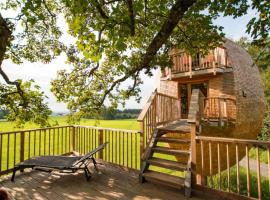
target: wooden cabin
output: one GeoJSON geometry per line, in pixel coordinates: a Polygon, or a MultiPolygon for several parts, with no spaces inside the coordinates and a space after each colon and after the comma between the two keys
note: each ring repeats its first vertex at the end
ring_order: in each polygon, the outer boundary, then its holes
{"type": "Polygon", "coordinates": [[[147,180],[151,180],[168,183],[170,185],[175,185],[181,183],[185,185],[188,179],[192,163],[196,161],[197,165],[196,171],[202,171],[204,176],[212,175],[229,166],[235,165],[236,161],[242,158],[245,154],[245,149],[237,146],[237,157],[234,149],[230,151],[231,146],[207,144],[203,147],[196,142],[192,143],[198,135],[203,136],[244,139],[256,139],[262,123],[264,112],[264,95],[262,83],[258,69],[254,64],[249,54],[242,48],[230,40],[226,40],[223,45],[212,50],[205,56],[198,54],[191,56],[183,50],[176,49],[172,49],[169,54],[173,62],[173,66],[162,71],[160,81],[156,91],[152,94],[138,119],[141,124],[141,131],[147,135],[145,143],[149,150],[145,152],[144,163],[141,172],[141,182],[147,180]],[[182,177],[162,175],[162,179],[158,176],[159,170],[152,170],[152,165],[172,170],[181,171],[185,172],[182,177]],[[166,159],[166,157],[155,157],[155,153],[160,153],[170,155],[174,155],[176,159],[166,159]],[[209,154],[218,151],[224,152],[222,155],[210,158],[209,154]],[[225,151],[230,158],[230,162],[220,162],[220,158],[226,158],[225,151]],[[197,155],[195,150],[197,146],[197,155]],[[219,164],[217,161],[219,156],[219,164]]]}

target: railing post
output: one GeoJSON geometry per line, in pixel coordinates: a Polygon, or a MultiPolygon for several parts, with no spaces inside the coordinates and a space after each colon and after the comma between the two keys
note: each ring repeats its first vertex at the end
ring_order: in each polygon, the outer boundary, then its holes
{"type": "Polygon", "coordinates": [[[222,122],[222,118],[221,105],[221,100],[222,99],[218,98],[218,107],[219,111],[218,109],[219,115],[219,125],[222,126],[223,125],[222,122]]]}
{"type": "MultiPolygon", "coordinates": [[[[25,140],[25,133],[23,130],[20,134],[20,162],[23,162],[24,161],[24,157],[25,145],[24,146],[25,140]]],[[[23,170],[20,171],[23,172],[23,170]]]]}
{"type": "Polygon", "coordinates": [[[191,164],[192,180],[192,187],[196,185],[197,183],[197,178],[200,180],[201,179],[199,174],[198,172],[198,177],[197,177],[196,173],[197,175],[196,164],[196,158],[197,154],[196,153],[196,122],[190,123],[191,125],[191,164]]]}
{"type": "MultiPolygon", "coordinates": [[[[103,131],[105,130],[102,129],[98,129],[98,144],[100,145],[104,143],[103,131]]],[[[98,158],[102,160],[103,160],[103,151],[99,151],[98,158]]]]}
{"type": "Polygon", "coordinates": [[[140,156],[141,166],[142,164],[143,157],[144,147],[145,139],[144,134],[144,120],[140,122],[140,156]]]}
{"type": "Polygon", "coordinates": [[[76,139],[75,141],[76,135],[76,127],[74,126],[72,126],[72,151],[76,151],[76,139]]]}
{"type": "Polygon", "coordinates": [[[20,162],[23,162],[24,160],[24,148],[25,150],[24,145],[25,137],[25,133],[23,130],[20,135],[20,162]]]}
{"type": "Polygon", "coordinates": [[[190,78],[192,78],[192,58],[190,54],[189,59],[189,68],[190,78]]]}

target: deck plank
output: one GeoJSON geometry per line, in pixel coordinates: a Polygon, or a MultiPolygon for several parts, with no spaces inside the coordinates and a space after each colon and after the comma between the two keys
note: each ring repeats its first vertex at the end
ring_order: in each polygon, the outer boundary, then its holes
{"type": "Polygon", "coordinates": [[[172,122],[164,126],[159,127],[158,129],[162,131],[177,133],[190,133],[190,124],[186,121],[188,120],[178,120],[173,122],[172,122]]]}
{"type": "Polygon", "coordinates": [[[157,184],[150,183],[140,184],[136,175],[136,174],[128,172],[104,165],[99,165],[100,173],[94,173],[90,181],[86,181],[83,173],[81,172],[74,174],[68,174],[60,175],[58,172],[48,173],[37,171],[25,172],[17,175],[14,182],[10,182],[10,177],[1,178],[0,183],[2,187],[8,188],[10,192],[15,199],[32,199],[43,200],[52,199],[61,200],[65,199],[72,200],[81,200],[85,199],[96,200],[105,200],[109,199],[118,200],[127,200],[131,199],[136,200],[150,200],[154,199],[159,200],[163,200],[186,199],[180,191],[162,186],[157,184]]]}

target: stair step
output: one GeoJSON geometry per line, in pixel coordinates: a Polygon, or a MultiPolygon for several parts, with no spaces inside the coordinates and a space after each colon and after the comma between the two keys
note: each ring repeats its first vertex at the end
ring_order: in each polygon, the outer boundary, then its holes
{"type": "Polygon", "coordinates": [[[176,161],[167,160],[165,159],[156,158],[152,158],[148,160],[148,163],[155,166],[162,167],[168,169],[183,171],[187,169],[187,165],[183,163],[180,163],[176,161]]]}
{"type": "Polygon", "coordinates": [[[184,178],[174,176],[166,174],[165,174],[159,172],[151,171],[150,170],[144,173],[143,174],[143,178],[144,176],[146,180],[151,180],[149,181],[157,182],[161,184],[165,184],[165,185],[179,189],[183,188],[184,186],[185,181],[184,178]]]}
{"type": "Polygon", "coordinates": [[[153,151],[157,153],[160,153],[172,155],[189,155],[190,153],[190,151],[188,150],[183,150],[173,149],[166,147],[158,147],[160,146],[152,148],[153,151]]]}
{"type": "Polygon", "coordinates": [[[157,140],[159,142],[174,143],[189,143],[192,142],[188,139],[183,139],[168,137],[158,137],[157,140]]]}

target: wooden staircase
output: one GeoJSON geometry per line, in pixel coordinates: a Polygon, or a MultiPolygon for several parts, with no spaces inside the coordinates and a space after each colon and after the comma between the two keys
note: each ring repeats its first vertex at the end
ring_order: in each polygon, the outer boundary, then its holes
{"type": "MultiPolygon", "coordinates": [[[[191,192],[191,163],[190,138],[187,137],[183,139],[176,136],[179,134],[190,134],[190,129],[184,126],[178,127],[177,132],[173,131],[171,125],[155,129],[146,149],[144,153],[141,167],[140,178],[140,182],[143,183],[146,181],[154,182],[172,187],[183,190],[185,191],[185,195],[189,197],[191,192]],[[173,175],[165,172],[169,170],[174,174],[178,174],[177,175],[173,175]],[[185,146],[185,148],[180,150],[177,146],[181,146],[185,146]],[[176,157],[181,159],[181,161],[177,161],[176,157]],[[172,137],[172,133],[174,133],[172,137]],[[183,173],[176,173],[181,172],[183,173]]],[[[187,123],[184,124],[187,125],[187,123]]]]}

